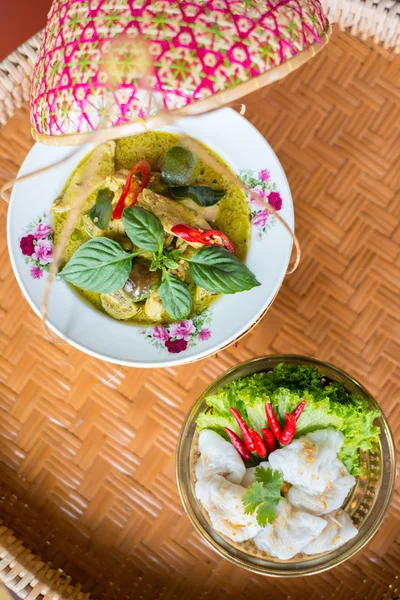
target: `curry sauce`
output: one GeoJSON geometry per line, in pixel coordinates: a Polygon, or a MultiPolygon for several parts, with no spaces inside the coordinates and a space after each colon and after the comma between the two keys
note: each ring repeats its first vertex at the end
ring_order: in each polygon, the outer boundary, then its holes
{"type": "MultiPolygon", "coordinates": [[[[215,207],[215,212],[206,214],[206,218],[212,227],[225,233],[236,245],[237,257],[243,261],[245,259],[251,233],[249,207],[246,197],[240,188],[229,182],[209,166],[200,161],[200,169],[195,185],[204,185],[224,190],[225,194],[215,207]]],[[[146,160],[150,165],[152,171],[160,171],[163,160],[169,148],[179,144],[180,138],[175,134],[163,132],[148,132],[140,135],[120,139],[115,142],[115,172],[123,170],[130,171],[139,160],[146,160]]],[[[96,202],[96,192],[84,201],[81,212],[64,253],[63,264],[67,263],[79,247],[91,238],[85,226],[88,212],[96,202]]],[[[77,167],[70,177],[59,198],[55,202],[52,208],[55,243],[57,243],[69,211],[58,212],[55,207],[66,192],[75,173],[85,167],[85,163],[90,159],[90,154],[77,167]]],[[[199,288],[189,281],[189,288],[193,298],[192,315],[197,314],[208,307],[219,295],[199,288]]],[[[142,302],[138,311],[128,322],[139,324],[154,324],[167,323],[172,321],[165,312],[159,320],[152,319],[144,312],[144,302],[142,302]]],[[[72,286],[82,297],[103,312],[100,294],[72,286]]],[[[103,174],[105,179],[110,173],[110,166],[107,160],[97,166],[97,174],[103,174]]],[[[209,148],[205,147],[208,153],[226,167],[222,159],[209,148]]],[[[115,233],[107,231],[101,234],[121,242],[115,233]]]]}

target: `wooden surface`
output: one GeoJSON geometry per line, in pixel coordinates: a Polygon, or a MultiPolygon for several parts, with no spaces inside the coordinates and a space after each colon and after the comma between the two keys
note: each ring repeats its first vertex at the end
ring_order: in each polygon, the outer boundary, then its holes
{"type": "MultiPolygon", "coordinates": [[[[397,443],[400,437],[399,399],[400,377],[399,360],[400,184],[400,62],[344,34],[335,33],[329,46],[316,59],[283,81],[246,99],[248,119],[262,132],[277,153],[288,176],[296,208],[297,232],[304,252],[299,270],[285,281],[275,303],[258,327],[238,344],[217,356],[185,367],[149,371],[115,367],[89,357],[67,346],[49,344],[39,321],[22,296],[12,273],[6,246],[6,205],[1,204],[0,277],[0,430],[0,508],[3,522],[37,554],[61,567],[96,598],[123,599],[249,599],[379,599],[400,598],[400,496],[398,488],[387,519],[372,542],[352,560],[319,576],[285,581],[255,577],[222,560],[200,540],[182,511],[175,482],[174,452],[180,427],[191,404],[212,379],[233,365],[254,356],[285,352],[310,354],[331,362],[353,374],[376,396],[390,421],[397,443]]],[[[0,179],[14,175],[31,145],[27,113],[21,111],[0,133],[0,179]]]]}

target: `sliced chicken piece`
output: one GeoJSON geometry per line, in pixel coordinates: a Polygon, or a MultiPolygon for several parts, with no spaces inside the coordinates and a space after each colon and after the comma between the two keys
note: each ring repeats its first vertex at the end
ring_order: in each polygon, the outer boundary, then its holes
{"type": "MultiPolygon", "coordinates": [[[[211,229],[209,223],[199,214],[176,201],[155,193],[146,188],[138,196],[137,205],[155,214],[160,220],[166,232],[170,234],[173,226],[180,224],[184,224],[193,227],[203,229],[211,229]]],[[[193,243],[192,246],[198,248],[203,245],[193,243]]]]}
{"type": "MultiPolygon", "coordinates": [[[[118,198],[120,194],[124,185],[129,174],[129,171],[123,169],[108,176],[104,179],[103,186],[104,187],[115,193],[119,192],[118,198]]],[[[116,200],[114,197],[113,203],[115,206],[116,200]]]]}
{"type": "Polygon", "coordinates": [[[96,147],[82,163],[78,167],[73,174],[62,195],[57,198],[53,204],[53,212],[64,212],[70,210],[80,193],[85,193],[85,197],[90,196],[96,188],[104,183],[105,178],[113,174],[115,167],[115,141],[110,141],[96,147]]]}
{"type": "MultiPolygon", "coordinates": [[[[250,487],[256,480],[255,473],[257,467],[251,467],[246,469],[246,472],[241,482],[241,485],[246,488],[250,487]]],[[[270,468],[270,465],[268,461],[262,461],[258,466],[266,468],[270,468]]]]}
{"type": "MultiPolygon", "coordinates": [[[[86,234],[90,237],[94,237],[103,236],[110,232],[121,235],[121,236],[125,234],[125,230],[121,220],[111,220],[107,232],[99,228],[93,223],[88,214],[82,214],[82,226],[86,234]]],[[[112,203],[115,207],[115,205],[122,191],[124,184],[129,173],[128,171],[119,171],[105,178],[99,185],[99,189],[106,188],[115,194],[112,203]]],[[[85,210],[89,211],[96,204],[96,198],[94,194],[92,205],[86,204],[85,210]]]]}
{"type": "Polygon", "coordinates": [[[289,560],[304,549],[313,539],[320,535],[327,525],[326,521],[321,518],[293,508],[286,500],[281,499],[277,507],[275,520],[272,524],[268,524],[257,535],[254,539],[256,546],[261,550],[281,560],[289,560]]]}
{"type": "Polygon", "coordinates": [[[281,472],[284,480],[298,487],[301,491],[312,494],[322,494],[328,486],[341,476],[345,476],[344,466],[337,458],[337,453],[345,440],[342,433],[333,429],[325,429],[310,433],[305,436],[292,441],[289,445],[270,454],[268,458],[271,467],[281,472]]]}
{"type": "MultiPolygon", "coordinates": [[[[114,173],[110,176],[105,179],[103,186],[107,188],[114,193],[112,203],[113,207],[115,207],[120,197],[127,178],[130,172],[126,170],[121,170],[114,173]]],[[[121,236],[125,236],[125,229],[123,223],[121,219],[116,220],[112,219],[111,218],[109,226],[109,231],[113,233],[121,236]]]]}
{"type": "Polygon", "coordinates": [[[316,495],[307,493],[295,486],[291,487],[288,493],[287,499],[293,506],[299,508],[316,515],[321,515],[329,513],[338,509],[342,506],[349,492],[354,486],[356,482],[355,478],[351,475],[349,475],[344,465],[342,465],[344,474],[328,485],[324,492],[316,495]]]}
{"type": "Polygon", "coordinates": [[[230,442],[227,441],[217,433],[211,430],[204,429],[199,433],[198,445],[200,452],[200,456],[196,465],[195,471],[197,479],[211,476],[217,474],[225,476],[230,481],[237,484],[241,482],[246,471],[244,463],[239,454],[230,442]]]}
{"type": "Polygon", "coordinates": [[[122,219],[117,220],[111,219],[110,222],[108,231],[109,231],[114,234],[121,236],[126,236],[126,234],[122,219]]]}
{"type": "Polygon", "coordinates": [[[311,541],[311,542],[301,551],[308,555],[313,555],[332,550],[344,544],[357,535],[358,531],[354,525],[349,515],[344,510],[338,510],[324,516],[324,519],[327,523],[327,525],[320,534],[311,541]]]}
{"type": "Polygon", "coordinates": [[[261,530],[261,526],[258,524],[255,516],[246,514],[242,503],[242,499],[247,490],[243,487],[233,483],[218,474],[213,476],[200,479],[196,482],[195,489],[195,494],[208,513],[212,525],[215,530],[232,540],[239,543],[252,538],[261,530]]]}
{"type": "Polygon", "coordinates": [[[181,238],[177,238],[176,244],[176,248],[180,250],[183,254],[184,253],[188,247],[186,242],[181,238]]]}
{"type": "Polygon", "coordinates": [[[196,211],[210,223],[217,220],[219,212],[219,208],[220,208],[218,203],[212,206],[206,207],[202,207],[197,204],[194,200],[188,198],[180,201],[183,205],[192,210],[196,211]]]}

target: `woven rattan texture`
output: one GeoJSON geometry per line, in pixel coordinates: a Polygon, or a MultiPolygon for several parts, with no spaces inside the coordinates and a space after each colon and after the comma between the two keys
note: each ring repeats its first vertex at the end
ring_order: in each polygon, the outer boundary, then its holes
{"type": "Polygon", "coordinates": [[[42,39],[42,33],[33,36],[8,56],[4,61],[0,62],[0,126],[5,125],[9,118],[13,116],[18,108],[28,99],[29,95],[31,78],[37,55],[42,39]]]}
{"type": "Polygon", "coordinates": [[[360,36],[362,40],[371,39],[377,44],[382,44],[384,48],[393,50],[398,54],[400,51],[400,0],[322,0],[322,4],[331,23],[337,23],[341,30],[345,30],[356,36],[360,36]]]}
{"type": "MultiPolygon", "coordinates": [[[[281,82],[247,98],[248,117],[271,143],[286,170],[295,202],[298,234],[304,254],[298,272],[286,279],[274,305],[254,331],[234,346],[213,357],[184,367],[150,371],[115,367],[91,358],[67,346],[49,344],[40,322],[23,298],[11,271],[5,237],[6,205],[1,205],[0,312],[0,432],[0,509],[4,525],[15,532],[14,539],[0,527],[0,573],[22,597],[42,598],[46,589],[65,590],[63,597],[83,598],[81,590],[91,592],[93,598],[132,599],[304,599],[370,600],[400,598],[400,495],[397,489],[388,517],[372,542],[349,562],[315,577],[283,581],[253,576],[220,559],[194,532],[180,505],[174,475],[175,445],[184,416],[201,391],[222,371],[250,357],[283,352],[312,354],[340,366],[358,378],[379,399],[399,443],[400,339],[399,307],[400,237],[398,193],[400,189],[400,56],[393,60],[345,34],[335,32],[327,49],[310,63],[281,82]],[[79,588],[68,588],[70,581],[44,564],[48,561],[65,572],[79,588]],[[10,556],[20,554],[19,562],[10,562],[10,556]]],[[[0,134],[0,179],[13,176],[31,145],[27,111],[22,108],[0,134]]]]}

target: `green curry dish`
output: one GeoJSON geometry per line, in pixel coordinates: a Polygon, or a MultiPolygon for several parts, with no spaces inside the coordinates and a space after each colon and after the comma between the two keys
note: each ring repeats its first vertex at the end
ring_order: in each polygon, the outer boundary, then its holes
{"type": "MultiPolygon", "coordinates": [[[[233,242],[239,264],[244,263],[251,231],[247,198],[240,188],[221,176],[213,169],[179,144],[179,136],[164,132],[149,132],[98,145],[75,169],[52,208],[55,245],[58,244],[70,211],[79,196],[81,208],[63,256],[60,278],[70,283],[79,294],[98,309],[113,318],[143,325],[168,324],[179,318],[198,315],[220,296],[220,292],[209,291],[194,281],[188,260],[195,255],[201,246],[192,240],[184,240],[171,231],[178,223],[194,230],[217,230],[233,242]],[[179,186],[201,188],[202,195],[207,189],[222,197],[214,206],[203,206],[186,197],[183,201],[172,198],[171,189],[161,178],[161,166],[165,165],[168,152],[172,159],[183,156],[180,172],[191,173],[189,179],[178,181],[179,186]],[[132,187],[125,201],[136,204],[124,211],[123,219],[118,218],[114,212],[131,171],[132,187]],[[143,190],[135,195],[135,190],[142,182],[142,178],[136,177],[134,169],[139,161],[148,163],[149,170],[143,190]],[[184,290],[185,308],[179,299],[178,289],[184,290]],[[116,271],[111,279],[105,276],[115,267],[116,271]],[[168,280],[175,283],[160,286],[168,280]],[[88,196],[82,199],[79,195],[83,192],[88,196]]],[[[223,164],[216,154],[204,147],[213,158],[223,164]]]]}
{"type": "MultiPolygon", "coordinates": [[[[203,282],[204,289],[219,293],[223,290],[227,293],[233,293],[249,289],[259,284],[247,267],[228,251],[220,247],[203,247],[188,258],[176,252],[167,253],[164,249],[165,234],[161,223],[156,215],[140,207],[132,206],[123,210],[122,221],[127,235],[139,250],[127,254],[117,242],[104,237],[91,239],[80,247],[60,273],[61,277],[83,289],[104,294],[116,292],[124,286],[124,294],[102,301],[102,306],[110,315],[115,317],[115,311],[111,304],[119,298],[123,299],[122,320],[129,311],[125,311],[127,285],[133,292],[136,278],[144,279],[144,270],[149,288],[154,291],[157,286],[157,273],[162,272],[162,281],[157,290],[163,307],[173,320],[179,320],[188,317],[192,308],[192,297],[187,284],[168,271],[169,267],[174,269],[180,265],[173,258],[180,258],[180,262],[190,261],[190,267],[194,283],[203,282]],[[132,261],[143,253],[150,254],[152,259],[147,266],[139,271],[139,265],[132,267],[132,261]]],[[[143,300],[147,294],[131,295],[131,301],[143,300]]]]}
{"type": "Polygon", "coordinates": [[[181,146],[173,146],[167,152],[161,173],[161,178],[164,183],[169,186],[187,186],[193,184],[196,180],[200,172],[200,166],[198,158],[189,150],[181,146]]]}
{"type": "Polygon", "coordinates": [[[230,412],[231,407],[236,408],[251,428],[259,432],[263,428],[268,427],[265,410],[265,403],[270,401],[281,426],[285,423],[285,413],[291,413],[302,400],[306,400],[305,407],[298,420],[295,437],[300,437],[312,431],[330,427],[340,430],[344,436],[344,443],[338,455],[350,473],[356,476],[365,474],[360,459],[360,451],[373,451],[379,442],[380,430],[373,422],[380,416],[380,412],[369,408],[367,401],[357,394],[349,393],[343,383],[331,381],[322,375],[320,371],[313,367],[288,365],[281,363],[270,372],[257,373],[230,383],[206,398],[207,409],[197,418],[197,430],[212,429],[223,435],[223,428],[228,427],[237,432],[236,422],[230,412]]]}

